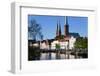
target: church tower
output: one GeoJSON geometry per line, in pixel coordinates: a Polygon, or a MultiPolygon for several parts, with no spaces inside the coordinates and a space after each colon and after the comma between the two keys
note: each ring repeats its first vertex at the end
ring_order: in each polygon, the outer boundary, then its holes
{"type": "Polygon", "coordinates": [[[69,36],[69,28],[68,19],[65,15],[65,21],[64,30],[64,34],[65,36],[69,36]]]}
{"type": "Polygon", "coordinates": [[[60,37],[62,34],[61,29],[60,20],[59,22],[59,30],[58,31],[60,37]]]}
{"type": "Polygon", "coordinates": [[[57,20],[57,24],[56,33],[56,37],[59,36],[58,29],[59,29],[58,26],[58,22],[57,20]]]}
{"type": "Polygon", "coordinates": [[[56,34],[56,38],[57,37],[62,35],[61,29],[60,20],[58,25],[58,21],[57,24],[56,34]]]}

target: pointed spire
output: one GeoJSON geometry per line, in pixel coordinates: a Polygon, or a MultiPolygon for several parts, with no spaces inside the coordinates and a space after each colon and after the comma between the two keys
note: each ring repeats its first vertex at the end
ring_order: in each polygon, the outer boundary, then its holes
{"type": "Polygon", "coordinates": [[[69,27],[68,20],[67,16],[65,16],[65,20],[64,31],[64,35],[67,36],[69,35],[69,27]]]}
{"type": "Polygon", "coordinates": [[[58,22],[57,20],[57,25],[56,32],[56,36],[58,36],[59,35],[58,30],[59,29],[58,26],[58,22]]]}
{"type": "Polygon", "coordinates": [[[61,31],[60,20],[59,22],[59,28],[58,33],[59,31],[59,36],[62,34],[61,31]]]}
{"type": "Polygon", "coordinates": [[[68,18],[69,17],[65,16],[65,25],[68,25],[68,18]]]}

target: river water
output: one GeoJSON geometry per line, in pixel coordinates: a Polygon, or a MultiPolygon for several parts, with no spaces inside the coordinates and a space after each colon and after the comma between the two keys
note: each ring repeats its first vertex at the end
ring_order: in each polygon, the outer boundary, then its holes
{"type": "MultiPolygon", "coordinates": [[[[57,58],[57,57],[56,53],[41,53],[40,60],[56,60],[57,58]]],[[[67,59],[68,55],[66,54],[67,55],[63,54],[58,55],[61,56],[57,59],[67,59]]],[[[69,59],[75,59],[75,56],[73,55],[69,55],[69,59]]]]}

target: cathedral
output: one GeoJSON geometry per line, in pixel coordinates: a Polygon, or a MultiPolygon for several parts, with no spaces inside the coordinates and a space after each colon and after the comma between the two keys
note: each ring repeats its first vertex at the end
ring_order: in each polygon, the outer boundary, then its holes
{"type": "Polygon", "coordinates": [[[74,44],[76,40],[77,37],[79,37],[81,36],[77,33],[70,33],[69,30],[68,18],[65,16],[64,22],[65,20],[64,28],[64,32],[63,30],[64,34],[62,34],[61,25],[60,24],[60,20],[59,23],[57,21],[56,31],[56,35],[54,39],[41,40],[43,41],[39,42],[39,41],[32,44],[32,46],[38,47],[39,45],[40,49],[56,49],[56,47],[57,43],[60,47],[60,49],[73,49],[74,48],[74,44]]]}
{"type": "Polygon", "coordinates": [[[65,17],[65,21],[64,30],[64,35],[62,35],[61,26],[59,21],[59,25],[57,21],[57,25],[56,34],[56,39],[61,40],[69,40],[69,27],[67,17],[65,17]]]}

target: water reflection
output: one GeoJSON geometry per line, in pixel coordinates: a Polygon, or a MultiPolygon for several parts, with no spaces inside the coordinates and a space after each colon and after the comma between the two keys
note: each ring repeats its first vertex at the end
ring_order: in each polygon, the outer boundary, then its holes
{"type": "Polygon", "coordinates": [[[50,60],[63,59],[75,59],[84,58],[88,58],[88,55],[87,50],[82,49],[80,50],[76,50],[78,49],[74,50],[76,49],[72,50],[63,50],[65,49],[61,50],[63,49],[57,50],[51,50],[45,49],[31,48],[32,47],[28,48],[29,52],[28,50],[28,59],[29,61],[34,60],[50,60]]]}
{"type": "Polygon", "coordinates": [[[66,55],[64,54],[51,53],[50,53],[41,53],[40,60],[49,60],[62,59],[68,59],[68,56],[70,60],[71,59],[75,59],[75,56],[73,55],[69,55],[69,57],[66,53],[66,55]]]}

